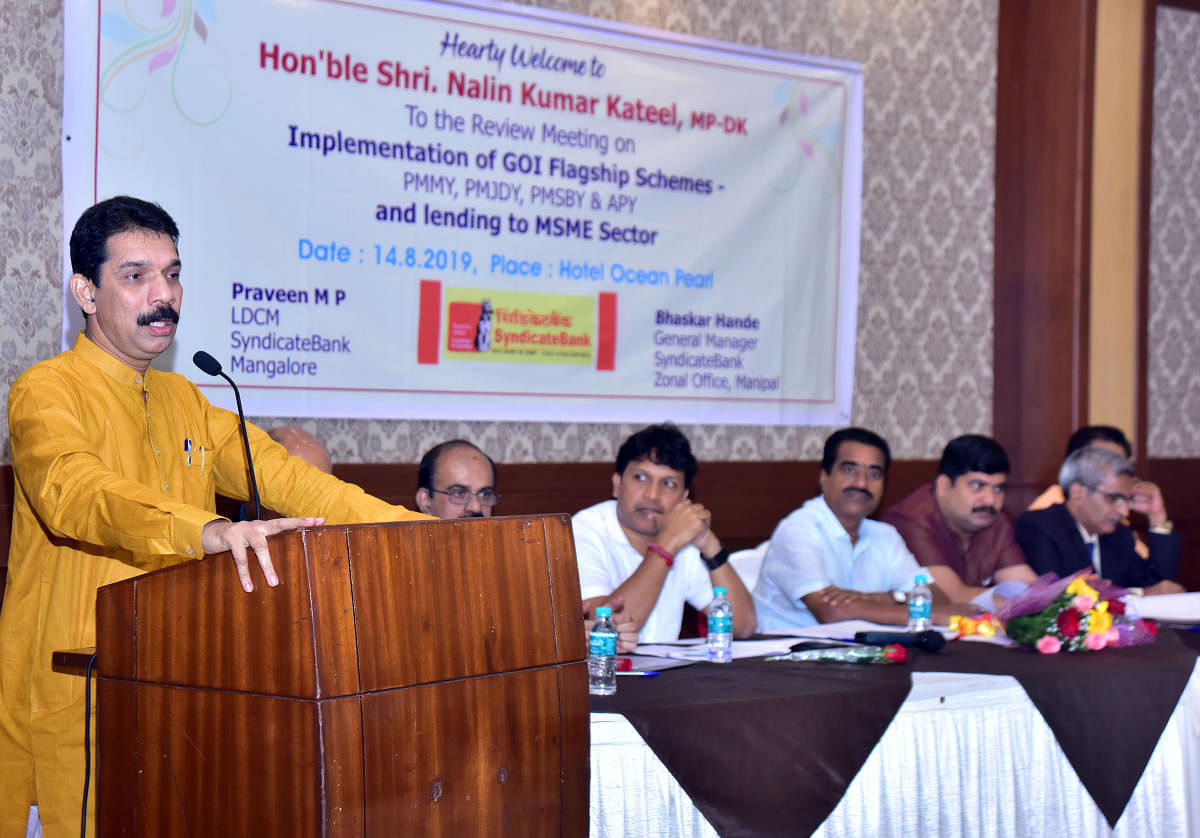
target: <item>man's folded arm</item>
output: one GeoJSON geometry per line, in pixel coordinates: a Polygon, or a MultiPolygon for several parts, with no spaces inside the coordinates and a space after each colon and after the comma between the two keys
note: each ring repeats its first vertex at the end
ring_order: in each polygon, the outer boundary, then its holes
{"type": "Polygon", "coordinates": [[[657,604],[669,569],[665,562],[655,554],[648,554],[630,576],[623,580],[611,578],[607,560],[607,550],[604,533],[573,520],[573,529],[582,598],[589,602],[595,598],[619,598],[623,600],[625,613],[640,625],[644,624],[657,604]]]}

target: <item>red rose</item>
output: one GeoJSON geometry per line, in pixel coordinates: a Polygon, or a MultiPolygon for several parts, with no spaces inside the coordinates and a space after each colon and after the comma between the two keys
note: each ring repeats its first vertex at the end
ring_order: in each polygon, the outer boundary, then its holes
{"type": "Polygon", "coordinates": [[[1142,621],[1146,629],[1152,637],[1157,637],[1157,626],[1156,622],[1152,620],[1147,619],[1142,621]]]}
{"type": "Polygon", "coordinates": [[[1117,615],[1122,615],[1126,613],[1125,603],[1123,601],[1116,599],[1108,600],[1108,610],[1110,614],[1117,615]]]}
{"type": "Polygon", "coordinates": [[[907,659],[907,653],[905,647],[895,644],[890,644],[884,647],[884,656],[889,660],[896,663],[904,663],[907,659]]]}
{"type": "Polygon", "coordinates": [[[1059,632],[1066,639],[1074,638],[1079,632],[1080,628],[1079,623],[1081,615],[1079,611],[1073,608],[1068,608],[1059,613],[1056,621],[1059,632]]]}

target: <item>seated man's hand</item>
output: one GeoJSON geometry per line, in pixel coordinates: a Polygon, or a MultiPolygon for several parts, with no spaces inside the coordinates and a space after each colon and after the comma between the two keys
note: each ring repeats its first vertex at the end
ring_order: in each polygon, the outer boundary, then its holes
{"type": "Polygon", "coordinates": [[[1147,481],[1138,480],[1134,484],[1129,505],[1129,510],[1145,515],[1152,526],[1161,524],[1167,520],[1165,505],[1160,489],[1157,485],[1147,481]]]}
{"type": "Polygon", "coordinates": [[[972,616],[977,612],[976,608],[969,603],[944,603],[931,605],[931,623],[936,626],[949,626],[951,616],[972,616]]]}
{"type": "Polygon", "coordinates": [[[861,599],[861,592],[852,590],[839,588],[835,586],[829,586],[814,593],[814,595],[829,606],[839,606],[861,599]]]}
{"type": "Polygon", "coordinates": [[[622,653],[629,653],[636,649],[641,624],[631,615],[624,613],[624,599],[620,597],[608,600],[602,597],[597,597],[589,600],[584,603],[585,634],[589,633],[595,621],[594,607],[610,607],[613,613],[612,619],[618,635],[617,640],[617,652],[622,653]]]}
{"type": "Polygon", "coordinates": [[[832,607],[839,606],[854,602],[867,602],[879,604],[895,604],[890,594],[886,592],[864,592],[851,589],[844,589],[834,586],[829,586],[813,594],[832,607]]]}
{"type": "Polygon", "coordinates": [[[1170,594],[1185,593],[1186,589],[1178,583],[1172,580],[1163,580],[1143,590],[1144,595],[1151,595],[1170,594]]]}
{"type": "Polygon", "coordinates": [[[659,545],[673,554],[677,553],[685,547],[702,539],[708,531],[712,513],[701,504],[684,498],[664,516],[658,539],[659,545]]]}
{"type": "Polygon", "coordinates": [[[206,555],[229,551],[232,555],[242,587],[247,592],[252,592],[254,588],[248,565],[247,548],[253,550],[269,586],[277,586],[279,581],[271,561],[266,540],[268,536],[304,527],[320,526],[324,522],[323,518],[307,517],[303,518],[280,518],[267,521],[255,521],[233,522],[223,519],[211,521],[202,529],[202,549],[206,555]]]}

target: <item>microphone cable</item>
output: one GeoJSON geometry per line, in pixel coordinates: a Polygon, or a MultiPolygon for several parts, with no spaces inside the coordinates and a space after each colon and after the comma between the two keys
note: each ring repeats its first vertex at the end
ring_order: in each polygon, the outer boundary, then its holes
{"type": "Polygon", "coordinates": [[[89,659],[86,669],[85,682],[85,704],[84,737],[83,741],[85,758],[83,796],[81,814],[81,838],[86,838],[86,819],[88,808],[87,802],[89,793],[91,762],[90,726],[91,718],[91,680],[93,671],[99,655],[94,652],[89,659]]]}

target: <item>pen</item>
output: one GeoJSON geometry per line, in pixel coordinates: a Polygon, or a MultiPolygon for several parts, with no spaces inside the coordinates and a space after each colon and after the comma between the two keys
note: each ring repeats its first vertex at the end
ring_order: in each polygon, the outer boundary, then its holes
{"type": "Polygon", "coordinates": [[[191,468],[192,462],[192,444],[190,438],[185,438],[184,443],[184,450],[186,454],[186,459],[187,467],[191,468]]]}
{"type": "Polygon", "coordinates": [[[616,675],[625,676],[633,676],[652,677],[661,674],[657,671],[639,671],[627,670],[625,671],[617,671],[616,675]]]}

